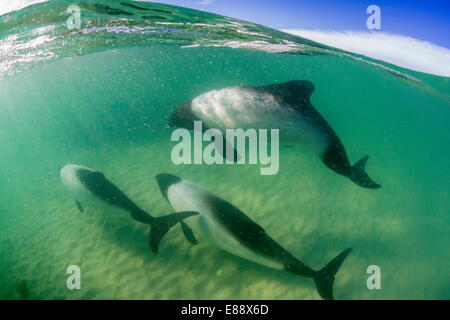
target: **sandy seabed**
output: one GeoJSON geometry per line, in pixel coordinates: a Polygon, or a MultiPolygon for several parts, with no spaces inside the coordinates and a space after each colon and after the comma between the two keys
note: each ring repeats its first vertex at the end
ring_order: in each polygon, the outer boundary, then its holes
{"type": "MultiPolygon", "coordinates": [[[[154,178],[158,173],[169,172],[199,184],[237,206],[265,229],[269,235],[310,267],[319,269],[345,248],[352,247],[352,252],[337,275],[334,290],[336,299],[449,299],[448,264],[448,226],[439,224],[439,217],[448,213],[448,194],[427,194],[413,177],[395,176],[396,168],[387,162],[390,155],[384,154],[370,160],[367,169],[372,177],[384,186],[378,190],[363,189],[330,171],[310,152],[296,149],[282,149],[280,172],[274,176],[260,176],[258,166],[242,165],[204,166],[192,165],[174,166],[170,160],[170,145],[164,141],[144,145],[88,150],[74,156],[54,160],[55,169],[67,163],[81,164],[102,172],[148,213],[157,216],[173,212],[161,194],[154,178]],[[382,273],[382,290],[368,290],[366,268],[372,264],[380,266],[382,273]],[[426,211],[423,204],[430,196],[441,205],[426,211]]],[[[0,266],[1,274],[0,299],[19,299],[24,296],[16,291],[21,280],[26,282],[30,299],[320,299],[312,280],[261,266],[234,256],[214,247],[198,238],[199,244],[193,247],[182,235],[180,226],[175,226],[164,238],[158,255],[153,255],[148,247],[148,227],[115,210],[101,210],[86,205],[83,213],[78,211],[72,199],[55,174],[42,188],[36,187],[35,194],[24,194],[16,206],[12,206],[0,221],[0,266]],[[66,286],[66,268],[73,263],[81,268],[81,290],[68,290],[66,286]]]]}

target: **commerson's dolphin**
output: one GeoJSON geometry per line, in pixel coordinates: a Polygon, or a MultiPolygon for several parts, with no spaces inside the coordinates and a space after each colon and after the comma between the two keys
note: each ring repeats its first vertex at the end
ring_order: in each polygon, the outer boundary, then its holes
{"type": "Polygon", "coordinates": [[[245,130],[250,128],[259,129],[279,129],[281,140],[283,144],[298,146],[309,146],[319,157],[326,166],[337,173],[347,177],[360,186],[367,188],[379,188],[380,185],[372,181],[364,169],[369,156],[364,157],[352,166],[349,161],[345,148],[334,130],[312,105],[309,99],[315,88],[311,81],[299,80],[294,80],[283,83],[263,86],[237,86],[206,92],[183,103],[174,110],[169,120],[169,126],[184,128],[193,130],[193,121],[202,121],[203,129],[214,128],[221,130],[241,128],[245,130]]]}
{"type": "Polygon", "coordinates": [[[129,213],[134,220],[150,225],[149,240],[149,245],[153,252],[157,253],[162,238],[169,230],[173,226],[177,223],[190,216],[198,214],[197,212],[179,212],[160,217],[153,217],[144,211],[132,201],[116,186],[111,182],[101,173],[79,165],[67,164],[60,171],[60,177],[63,183],[75,198],[76,204],[80,211],[84,211],[82,203],[97,200],[117,208],[123,209],[129,213]]]}
{"type": "Polygon", "coordinates": [[[333,299],[333,285],[335,276],[351,249],[346,249],[329,262],[323,269],[315,271],[296,258],[269,237],[263,228],[253,221],[241,211],[230,203],[216,196],[193,183],[170,174],[159,174],[156,178],[163,196],[175,210],[186,210],[199,212],[199,215],[190,217],[184,221],[193,229],[192,238],[196,234],[200,234],[203,238],[212,244],[228,252],[243,258],[271,268],[282,270],[299,275],[313,278],[320,296],[325,299],[333,299]]]}

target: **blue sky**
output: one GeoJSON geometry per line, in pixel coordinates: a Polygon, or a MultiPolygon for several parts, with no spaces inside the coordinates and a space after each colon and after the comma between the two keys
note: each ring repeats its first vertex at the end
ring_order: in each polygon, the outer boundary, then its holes
{"type": "Polygon", "coordinates": [[[431,42],[450,49],[450,0],[372,0],[368,1],[362,0],[162,0],[157,2],[172,4],[204,10],[265,25],[277,29],[311,29],[343,31],[347,30],[360,31],[368,31],[366,27],[366,20],[368,16],[365,9],[370,5],[375,4],[381,8],[381,20],[382,28],[379,32],[385,32],[402,35],[431,42]]]}

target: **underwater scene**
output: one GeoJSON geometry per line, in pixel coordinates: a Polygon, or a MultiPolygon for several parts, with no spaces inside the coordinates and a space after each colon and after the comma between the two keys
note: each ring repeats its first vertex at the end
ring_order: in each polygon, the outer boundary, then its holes
{"type": "Polygon", "coordinates": [[[86,0],[78,1],[58,0],[35,4],[0,16],[0,299],[291,299],[450,299],[450,223],[450,78],[412,71],[255,24],[202,11],[149,2],[86,0]],[[241,128],[258,133],[259,141],[249,134],[244,141],[258,141],[258,152],[253,152],[251,143],[234,149],[228,136],[218,134],[241,128]],[[369,290],[372,271],[381,276],[381,289],[369,290]]]}

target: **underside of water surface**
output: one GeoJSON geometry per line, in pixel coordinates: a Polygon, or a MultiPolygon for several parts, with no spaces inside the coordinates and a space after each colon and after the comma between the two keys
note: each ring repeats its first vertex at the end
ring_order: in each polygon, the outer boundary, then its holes
{"type": "Polygon", "coordinates": [[[69,29],[67,24],[69,1],[58,0],[38,4],[0,16],[0,299],[320,299],[312,280],[262,266],[227,253],[199,238],[196,247],[186,241],[177,225],[163,239],[158,256],[148,248],[148,227],[116,212],[88,207],[81,213],[59,178],[59,168],[71,162],[101,171],[143,209],[156,217],[173,212],[161,193],[155,180],[157,173],[168,172],[192,181],[233,204],[264,228],[274,240],[313,269],[321,268],[338,253],[350,246],[353,250],[336,276],[334,292],[336,299],[448,299],[450,295],[449,271],[450,155],[450,79],[415,72],[333,48],[244,21],[179,7],[133,1],[79,1],[81,28],[69,29]],[[383,187],[375,190],[362,188],[325,167],[317,156],[307,148],[280,146],[280,169],[276,175],[260,175],[259,165],[175,165],[170,158],[175,143],[170,140],[173,129],[166,126],[171,112],[181,103],[207,91],[233,86],[275,84],[290,80],[308,80],[316,86],[310,101],[341,138],[352,164],[368,154],[367,173],[383,187]],[[380,266],[383,286],[378,290],[368,290],[366,269],[372,265],[380,266]],[[68,265],[78,265],[82,272],[81,290],[67,290],[68,265]]]}

